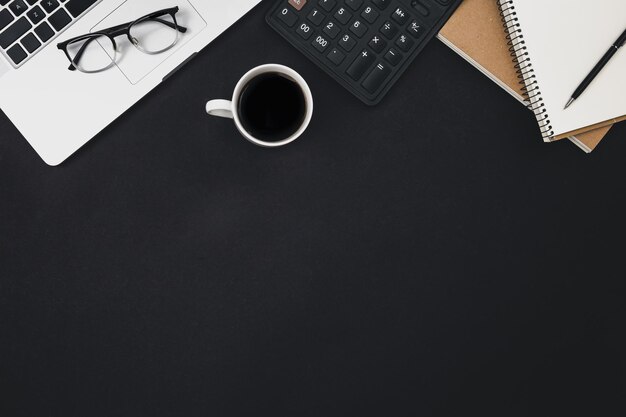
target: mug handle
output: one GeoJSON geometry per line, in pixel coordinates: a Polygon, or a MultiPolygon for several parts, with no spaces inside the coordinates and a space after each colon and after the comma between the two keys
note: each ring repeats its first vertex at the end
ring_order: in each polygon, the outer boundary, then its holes
{"type": "Polygon", "coordinates": [[[218,100],[212,100],[206,103],[206,111],[209,115],[233,119],[232,106],[232,102],[228,100],[216,99],[218,100]]]}

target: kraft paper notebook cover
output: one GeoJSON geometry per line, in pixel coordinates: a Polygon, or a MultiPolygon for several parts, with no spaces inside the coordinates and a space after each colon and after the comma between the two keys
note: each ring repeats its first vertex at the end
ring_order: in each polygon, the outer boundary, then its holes
{"type": "MultiPolygon", "coordinates": [[[[506,34],[496,0],[465,0],[442,29],[438,37],[442,41],[504,89],[521,102],[523,102],[523,88],[515,69],[515,65],[507,44],[506,34]]],[[[609,131],[610,125],[568,138],[586,152],[591,152],[609,131]]]]}
{"type": "Polygon", "coordinates": [[[592,2],[585,0],[498,0],[512,49],[516,55],[529,99],[530,107],[534,112],[545,140],[549,141],[578,133],[590,127],[601,127],[626,118],[626,53],[618,52],[608,63],[586,91],[576,101],[571,107],[564,109],[565,104],[580,83],[623,32],[626,25],[626,0],[599,0],[592,2]]]}

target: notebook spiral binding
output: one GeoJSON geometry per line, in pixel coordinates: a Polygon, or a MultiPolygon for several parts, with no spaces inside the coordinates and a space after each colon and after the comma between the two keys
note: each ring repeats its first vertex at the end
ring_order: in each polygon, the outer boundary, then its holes
{"type": "Polygon", "coordinates": [[[502,22],[507,32],[506,37],[510,53],[515,63],[515,68],[522,87],[523,95],[527,102],[529,109],[533,111],[538,122],[544,141],[549,141],[553,138],[554,133],[534,72],[525,44],[524,37],[520,27],[514,5],[511,0],[497,0],[500,11],[502,22]]]}

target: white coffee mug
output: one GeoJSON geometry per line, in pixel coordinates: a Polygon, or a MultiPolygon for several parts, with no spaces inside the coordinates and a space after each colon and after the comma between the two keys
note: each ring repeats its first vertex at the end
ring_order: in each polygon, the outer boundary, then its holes
{"type": "Polygon", "coordinates": [[[206,110],[209,115],[233,119],[237,128],[242,135],[251,142],[257,145],[265,147],[277,147],[285,145],[292,142],[302,135],[308,126],[311,120],[313,112],[313,99],[311,91],[307,83],[297,72],[290,68],[279,64],[265,64],[252,69],[245,74],[238,82],[233,93],[232,100],[211,100],[206,105],[206,110]],[[305,115],[301,125],[293,134],[286,138],[275,141],[266,141],[255,137],[245,129],[241,122],[240,116],[238,112],[239,102],[243,89],[250,81],[259,76],[268,73],[280,73],[296,83],[300,88],[304,96],[305,104],[305,115]]]}

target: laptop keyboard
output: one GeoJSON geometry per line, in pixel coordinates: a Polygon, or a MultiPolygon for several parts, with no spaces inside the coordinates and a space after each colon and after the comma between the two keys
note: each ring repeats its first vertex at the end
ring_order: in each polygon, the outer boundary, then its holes
{"type": "Polygon", "coordinates": [[[94,5],[102,0],[0,0],[0,50],[16,68],[24,63],[42,49],[94,5]]]}

